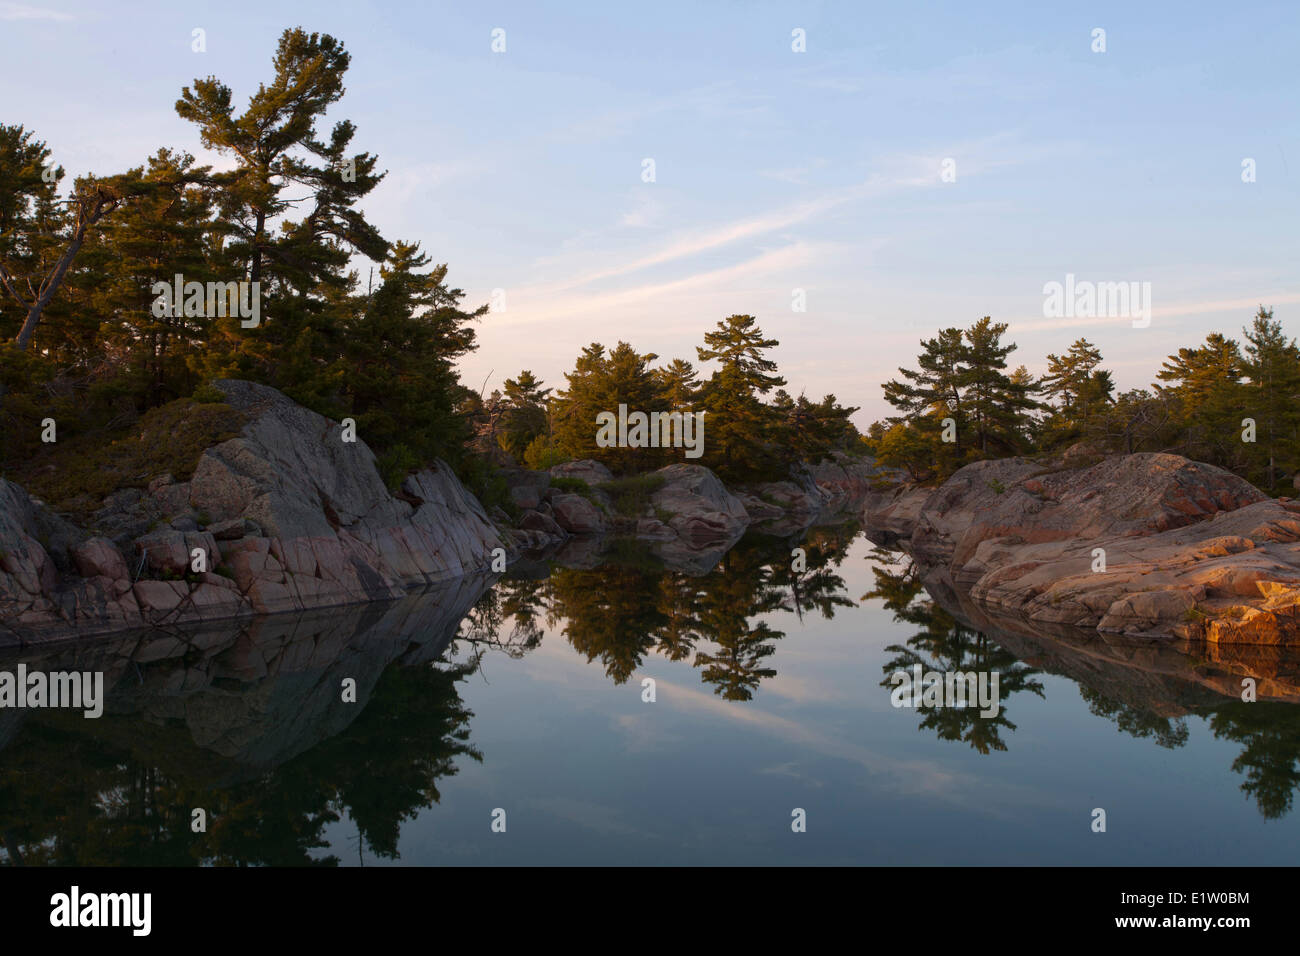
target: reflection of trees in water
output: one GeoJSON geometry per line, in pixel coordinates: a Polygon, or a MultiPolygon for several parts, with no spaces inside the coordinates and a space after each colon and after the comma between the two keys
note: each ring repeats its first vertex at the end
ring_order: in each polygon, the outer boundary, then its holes
{"type": "Polygon", "coordinates": [[[1144,711],[1104,695],[1100,692],[1079,684],[1080,694],[1088,705],[1092,714],[1113,720],[1120,730],[1136,738],[1152,739],[1157,745],[1169,749],[1174,749],[1184,746],[1190,737],[1185,719],[1164,717],[1151,711],[1144,711]]]}
{"type": "Polygon", "coordinates": [[[1231,702],[1219,708],[1210,718],[1210,727],[1216,737],[1244,744],[1242,752],[1233,762],[1232,769],[1246,777],[1240,789],[1255,800],[1262,815],[1270,819],[1280,818],[1292,810],[1295,791],[1300,787],[1300,708],[1294,704],[1277,702],[1231,702]]]}
{"type": "Polygon", "coordinates": [[[795,571],[789,553],[795,545],[787,551],[788,560],[776,560],[772,566],[772,587],[785,590],[780,609],[794,612],[801,621],[805,611],[818,610],[825,619],[832,619],[836,607],[853,607],[856,603],[846,594],[846,583],[834,570],[841,565],[860,529],[855,522],[835,526],[813,528],[797,545],[805,551],[805,571],[795,571]]]}
{"type": "Polygon", "coordinates": [[[462,626],[459,636],[481,649],[495,646],[519,657],[541,641],[540,618],[561,629],[569,643],[589,661],[600,661],[608,677],[620,684],[628,681],[653,653],[674,661],[690,660],[719,696],[732,700],[750,700],[762,681],[776,674],[769,662],[783,633],[758,617],[785,610],[800,617],[813,610],[830,619],[838,607],[853,606],[841,577],[836,573],[859,529],[855,523],[813,529],[799,541],[751,536],[726,553],[709,573],[696,577],[666,568],[642,541],[620,540],[597,568],[553,567],[548,578],[537,580],[506,577],[480,600],[462,626]],[[804,568],[795,572],[791,552],[796,545],[805,549],[804,568]]]}
{"type": "Polygon", "coordinates": [[[461,702],[456,684],[468,674],[468,667],[388,667],[362,711],[343,732],[273,770],[232,786],[212,787],[205,781],[240,770],[230,761],[196,747],[186,729],[108,715],[91,722],[55,712],[30,721],[0,757],[0,831],[10,863],[69,865],[337,865],[338,857],[311,855],[327,845],[323,829],[346,813],[371,853],[395,859],[401,823],[440,800],[437,780],[455,774],[457,757],[483,758],[469,742],[470,713],[461,702]],[[191,809],[207,810],[207,833],[191,832],[191,809]],[[110,734],[112,724],[129,725],[127,735],[110,734]]]}
{"type": "Polygon", "coordinates": [[[554,569],[550,581],[550,620],[563,622],[563,631],[572,646],[589,661],[600,660],[607,675],[616,683],[625,683],[640,666],[645,657],[655,646],[657,630],[667,621],[660,600],[659,574],[632,563],[617,562],[594,569],[554,569]]]}
{"type": "Polygon", "coordinates": [[[710,572],[698,578],[673,571],[650,559],[645,547],[629,543],[599,567],[590,569],[553,568],[544,602],[550,624],[560,624],[569,643],[590,661],[601,660],[607,675],[617,683],[626,682],[653,652],[677,661],[692,658],[704,681],[727,700],[750,700],[762,681],[776,675],[769,662],[783,633],[757,617],[783,610],[800,615],[813,608],[829,619],[838,606],[852,606],[843,580],[832,570],[841,563],[858,529],[854,525],[813,530],[799,545],[806,550],[806,570],[792,571],[791,542],[752,537],[727,552],[710,572]]]}
{"type": "MultiPolygon", "coordinates": [[[[946,611],[925,593],[916,564],[902,555],[878,548],[871,555],[876,586],[862,600],[879,599],[897,620],[920,628],[905,644],[887,648],[895,657],[883,667],[887,679],[880,686],[893,689],[889,676],[919,662],[926,671],[999,671],[1002,698],[1024,689],[1043,697],[1043,685],[1029,677],[1041,671],[1029,669],[984,636],[946,611]]],[[[1240,788],[1256,802],[1261,813],[1270,820],[1289,814],[1300,782],[1300,706],[1282,702],[1244,702],[1228,700],[1206,713],[1214,736],[1243,744],[1243,752],[1233,761],[1232,770],[1246,777],[1240,788]]],[[[1191,736],[1185,718],[1173,718],[1124,702],[1075,680],[1092,714],[1112,721],[1121,732],[1171,750],[1185,746],[1191,736]]],[[[936,708],[922,711],[921,726],[934,731],[942,739],[967,740],[982,753],[1006,749],[998,731],[1016,729],[1005,717],[981,718],[975,708],[936,708]]]]}
{"type": "Polygon", "coordinates": [[[539,617],[545,614],[548,591],[546,581],[520,578],[503,578],[481,596],[461,623],[458,636],[482,650],[490,648],[503,651],[513,659],[519,659],[540,644],[543,632],[539,624],[539,617]],[[506,620],[512,623],[511,629],[502,637],[506,620]]]}
{"type": "Polygon", "coordinates": [[[898,566],[899,555],[877,548],[871,553],[875,586],[862,600],[879,599],[897,620],[921,629],[903,645],[890,645],[885,649],[894,656],[882,667],[885,677],[880,686],[893,691],[892,675],[899,671],[910,672],[913,665],[921,665],[923,672],[934,671],[942,673],[973,672],[999,675],[999,707],[997,715],[982,716],[977,706],[919,708],[920,727],[933,731],[940,740],[964,741],[981,754],[1007,750],[1001,731],[1014,731],[1017,726],[1007,718],[1006,700],[1023,690],[1044,697],[1043,685],[1032,677],[1038,673],[980,632],[962,623],[927,596],[922,600],[923,587],[916,566],[907,558],[898,566]]]}

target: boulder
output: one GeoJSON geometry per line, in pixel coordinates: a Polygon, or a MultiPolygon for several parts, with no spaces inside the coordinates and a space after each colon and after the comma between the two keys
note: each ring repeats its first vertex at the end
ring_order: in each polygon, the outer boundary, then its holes
{"type": "Polygon", "coordinates": [[[550,501],[555,523],[565,530],[576,535],[600,534],[606,531],[608,526],[605,516],[595,505],[584,496],[576,494],[555,494],[550,501]]]}
{"type": "Polygon", "coordinates": [[[785,515],[785,511],[774,504],[765,501],[756,494],[744,492],[738,492],[736,496],[752,521],[759,522],[780,518],[785,515]]]}
{"type": "Polygon", "coordinates": [[[508,488],[508,493],[515,506],[521,509],[535,509],[540,505],[540,488],[530,485],[521,485],[508,488]]]}
{"type": "Polygon", "coordinates": [[[118,548],[108,539],[101,537],[92,537],[73,548],[71,553],[78,573],[87,578],[101,576],[114,580],[130,578],[126,562],[118,548]]]}
{"type": "Polygon", "coordinates": [[[40,541],[39,508],[21,487],[0,478],[0,622],[20,621],[27,614],[27,620],[34,623],[47,619],[58,620],[49,600],[57,581],[57,571],[53,560],[40,541]]]}
{"type": "Polygon", "coordinates": [[[668,540],[676,537],[676,532],[656,518],[642,517],[637,520],[635,533],[637,537],[653,540],[668,540]]]}
{"type": "Polygon", "coordinates": [[[190,553],[183,533],[172,529],[163,529],[146,534],[135,541],[134,546],[137,557],[143,556],[147,567],[155,574],[163,574],[168,573],[182,575],[190,568],[190,553]]]}
{"type": "Polygon", "coordinates": [[[665,482],[651,495],[651,504],[657,512],[666,512],[671,516],[667,523],[687,544],[701,546],[725,542],[730,543],[739,538],[751,519],[739,499],[732,495],[710,469],[699,465],[675,464],[654,472],[665,482]]]}
{"type": "Polygon", "coordinates": [[[559,539],[566,537],[566,533],[552,517],[536,511],[528,511],[518,523],[521,530],[541,532],[546,535],[559,539]]]}
{"type": "Polygon", "coordinates": [[[229,541],[241,539],[245,534],[245,521],[241,518],[233,518],[228,520],[217,522],[208,526],[206,530],[218,541],[229,541]]]}
{"type": "Polygon", "coordinates": [[[594,460],[584,459],[553,466],[549,471],[551,478],[573,478],[581,480],[592,486],[612,480],[613,476],[609,469],[604,465],[594,460]]]}

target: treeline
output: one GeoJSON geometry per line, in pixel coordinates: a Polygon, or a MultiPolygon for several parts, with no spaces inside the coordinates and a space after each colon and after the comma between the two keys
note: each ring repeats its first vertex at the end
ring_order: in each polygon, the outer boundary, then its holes
{"type": "Polygon", "coordinates": [[[1283,492],[1300,465],[1300,350],[1267,308],[1261,306],[1240,341],[1212,332],[1201,346],[1180,349],[1162,364],[1151,387],[1119,392],[1098,348],[1081,337],[1062,354],[1047,355],[1047,374],[1035,378],[1022,365],[1009,372],[1007,359],[1016,346],[1002,341],[1008,325],[983,318],[967,329],[949,328],[924,341],[915,369],[900,368],[901,378],[884,383],[885,399],[901,413],[871,425],[867,442],[883,463],[905,469],[918,481],[937,481],[969,462],[983,458],[1058,452],[1083,441],[1092,452],[1170,451],[1227,468],[1271,492],[1283,492]]]}
{"type": "Polygon", "coordinates": [[[441,456],[471,468],[463,452],[471,435],[463,407],[469,396],[453,368],[457,359],[476,347],[474,323],[488,308],[466,309],[463,292],[448,285],[446,265],[434,265],[415,243],[385,239],[357,206],[384,178],[375,156],[352,149],[355,127],[344,119],[324,133],[316,128],[326,110],[342,97],[349,55],[335,38],[294,29],[281,35],[270,76],[237,112],[230,89],[211,76],[183,89],[174,108],[196,127],[202,143],[230,161],[232,168],[216,172],[180,150],[161,149],[140,166],[108,177],[87,176],[64,188],[64,169],[51,165],[49,147],[24,126],[0,125],[0,385],[4,464],[11,466],[41,450],[39,421],[51,416],[58,422],[58,439],[127,429],[147,411],[176,400],[220,398],[204,385],[214,377],[244,378],[278,387],[304,405],[335,418],[352,417],[390,475],[418,462],[441,456]],[[172,283],[177,274],[186,282],[259,284],[261,323],[251,328],[229,308],[185,302],[183,308],[159,308],[154,283],[172,283]],[[349,265],[358,254],[379,265],[364,279],[349,265]]]}
{"type": "Polygon", "coordinates": [[[802,395],[795,399],[782,388],[786,383],[767,353],[780,343],[764,336],[752,315],[733,315],[719,322],[696,350],[698,362],[716,362],[716,368],[707,379],[687,360],[677,358],[657,367],[655,353],[641,353],[624,341],[609,349],[597,342],[582,349],[562,391],[546,387],[527,369],[474,408],[480,439],[486,449],[500,448],[514,463],[537,469],[574,459],[596,459],[618,474],[636,473],[685,460],[682,447],[601,447],[597,440],[597,416],[603,412],[617,414],[620,404],[632,412],[704,412],[702,456],[692,462],[707,465],[726,480],[747,481],[786,477],[797,462],[817,462],[837,451],[861,453],[861,437],[849,418],[857,408],[841,406],[832,394],[815,403],[802,395]]]}

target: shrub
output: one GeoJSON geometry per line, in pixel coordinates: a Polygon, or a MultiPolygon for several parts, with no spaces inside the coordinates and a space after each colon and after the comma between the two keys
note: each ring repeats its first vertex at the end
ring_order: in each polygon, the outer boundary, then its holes
{"type": "Polygon", "coordinates": [[[376,465],[380,475],[391,492],[395,493],[399,491],[406,476],[421,465],[420,457],[407,445],[399,443],[390,447],[377,458],[376,465]]]}
{"type": "Polygon", "coordinates": [[[589,484],[582,479],[571,477],[557,477],[551,479],[550,486],[561,492],[579,494],[590,499],[593,499],[593,491],[589,484]]]}
{"type": "Polygon", "coordinates": [[[14,480],[54,509],[85,516],[97,510],[106,496],[124,488],[144,488],[156,476],[169,473],[178,481],[190,480],[205,449],[238,435],[247,417],[227,404],[200,404],[191,399],[179,399],[148,412],[133,425],[113,431],[95,430],[46,444],[14,470],[14,480]]]}
{"type": "Polygon", "coordinates": [[[524,464],[531,470],[547,470],[556,465],[568,460],[550,441],[546,435],[538,435],[528,444],[523,453],[524,464]]]}
{"type": "Polygon", "coordinates": [[[599,487],[610,495],[617,513],[629,517],[636,517],[642,514],[649,505],[652,495],[663,486],[666,480],[662,475],[652,473],[643,475],[625,477],[602,483],[599,487]]]}
{"type": "Polygon", "coordinates": [[[224,404],[226,400],[225,394],[210,384],[204,384],[195,389],[192,395],[192,399],[195,403],[202,404],[224,404]]]}

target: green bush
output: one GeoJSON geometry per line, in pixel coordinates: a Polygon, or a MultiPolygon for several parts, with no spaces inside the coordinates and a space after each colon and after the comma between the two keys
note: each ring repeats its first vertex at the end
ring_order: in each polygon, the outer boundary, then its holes
{"type": "Polygon", "coordinates": [[[608,494],[612,500],[616,511],[621,515],[628,517],[637,517],[644,513],[650,502],[652,495],[663,486],[666,480],[662,475],[652,473],[615,479],[601,484],[600,488],[608,494]]]}
{"type": "Polygon", "coordinates": [[[376,465],[380,475],[391,492],[395,493],[399,491],[407,475],[422,464],[418,455],[407,445],[399,443],[389,448],[377,458],[376,465]]]}
{"type": "Polygon", "coordinates": [[[523,456],[524,463],[530,470],[546,470],[569,459],[556,448],[545,435],[537,435],[528,445],[524,451],[523,456]]]}
{"type": "Polygon", "coordinates": [[[224,404],[226,401],[226,396],[221,391],[210,384],[204,384],[195,389],[192,395],[192,400],[197,403],[202,404],[224,404]]]}
{"type": "Polygon", "coordinates": [[[477,455],[467,455],[458,464],[457,475],[468,490],[481,502],[485,509],[500,507],[514,519],[518,519],[518,510],[509,496],[507,482],[498,469],[487,458],[477,455]]]}
{"type": "Polygon", "coordinates": [[[551,479],[550,486],[561,492],[579,494],[590,499],[594,498],[593,490],[587,482],[579,478],[567,477],[557,477],[551,479]]]}

